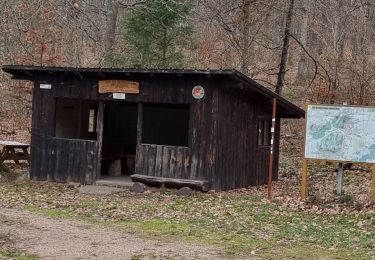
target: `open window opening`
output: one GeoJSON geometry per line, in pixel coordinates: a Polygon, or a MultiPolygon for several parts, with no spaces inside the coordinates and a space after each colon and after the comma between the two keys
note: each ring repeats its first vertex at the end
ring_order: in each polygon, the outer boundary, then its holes
{"type": "Polygon", "coordinates": [[[261,119],[258,119],[257,129],[258,127],[257,134],[257,138],[258,146],[270,146],[271,144],[271,128],[272,124],[271,119],[267,118],[259,118],[261,119]]]}
{"type": "Polygon", "coordinates": [[[174,146],[188,146],[189,126],[189,105],[157,105],[145,104],[143,108],[143,116],[142,143],[147,144],[165,145],[174,146]]]}
{"type": "Polygon", "coordinates": [[[61,138],[74,139],[97,140],[96,124],[97,126],[97,104],[92,101],[73,99],[58,98],[56,101],[56,111],[55,118],[56,122],[55,127],[55,137],[61,138]]]}

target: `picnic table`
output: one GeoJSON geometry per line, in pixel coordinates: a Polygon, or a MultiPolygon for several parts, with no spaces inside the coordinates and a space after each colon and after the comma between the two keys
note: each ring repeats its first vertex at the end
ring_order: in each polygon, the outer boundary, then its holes
{"type": "Polygon", "coordinates": [[[6,160],[13,160],[18,165],[20,160],[26,160],[30,165],[30,156],[28,150],[30,146],[29,144],[19,143],[21,142],[9,141],[1,141],[0,139],[0,146],[4,147],[1,149],[0,154],[0,163],[2,163],[6,160]]]}

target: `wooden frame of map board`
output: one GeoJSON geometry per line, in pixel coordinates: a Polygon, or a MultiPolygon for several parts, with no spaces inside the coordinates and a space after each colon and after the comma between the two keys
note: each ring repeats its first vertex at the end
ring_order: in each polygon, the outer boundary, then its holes
{"type": "Polygon", "coordinates": [[[360,136],[358,129],[370,132],[375,134],[375,132],[371,130],[366,122],[362,122],[363,125],[359,124],[361,121],[354,117],[357,116],[365,116],[364,118],[369,118],[371,117],[366,117],[365,113],[374,113],[375,117],[375,107],[328,105],[310,105],[305,107],[305,128],[304,157],[302,167],[301,198],[306,200],[307,196],[307,182],[308,160],[316,160],[338,162],[345,162],[368,163],[372,165],[371,203],[375,205],[375,161],[374,144],[371,145],[369,149],[369,155],[363,153],[367,151],[362,145],[357,146],[358,151],[353,153],[362,157],[354,158],[349,158],[347,154],[340,155],[346,157],[342,159],[335,157],[337,152],[341,149],[345,151],[345,144],[350,148],[354,148],[356,143],[352,140],[356,138],[361,142],[365,142],[367,140],[362,136],[360,136]],[[318,121],[322,124],[314,125],[310,124],[309,118],[312,114],[308,112],[314,109],[316,109],[318,114],[314,116],[320,116],[318,121]],[[351,120],[357,123],[353,127],[349,128],[349,131],[353,131],[353,136],[345,135],[345,124],[351,120]],[[313,138],[318,142],[318,146],[309,142],[313,138]],[[334,116],[324,112],[319,114],[319,110],[335,113],[334,116]],[[314,152],[318,147],[320,151],[316,155],[314,152]],[[314,132],[313,127],[320,131],[314,132]],[[332,117],[332,123],[329,118],[329,117],[332,117]],[[313,136],[310,136],[311,132],[313,132],[313,136]],[[310,152],[309,149],[315,150],[310,152]],[[335,148],[335,141],[337,145],[335,148]]]}

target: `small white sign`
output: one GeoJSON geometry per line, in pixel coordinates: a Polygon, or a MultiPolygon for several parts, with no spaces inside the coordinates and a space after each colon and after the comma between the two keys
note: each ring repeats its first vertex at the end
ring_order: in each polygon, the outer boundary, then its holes
{"type": "Polygon", "coordinates": [[[51,84],[47,84],[43,83],[44,84],[40,84],[40,89],[52,89],[52,85],[51,84]]]}
{"type": "Polygon", "coordinates": [[[126,98],[126,94],[124,93],[113,93],[113,99],[118,99],[125,100],[126,98]]]}

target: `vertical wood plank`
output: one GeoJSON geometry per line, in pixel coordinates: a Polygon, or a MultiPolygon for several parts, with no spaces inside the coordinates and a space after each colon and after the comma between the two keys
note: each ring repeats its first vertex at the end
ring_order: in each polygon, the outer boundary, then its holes
{"type": "Polygon", "coordinates": [[[163,145],[162,158],[162,177],[166,177],[166,178],[170,177],[170,171],[169,173],[170,167],[170,163],[169,165],[170,159],[170,152],[168,148],[164,146],[163,145]]]}
{"type": "Polygon", "coordinates": [[[184,148],[182,147],[177,147],[176,152],[176,165],[175,174],[175,178],[179,178],[183,179],[184,165],[184,148]]]}
{"type": "Polygon", "coordinates": [[[142,174],[143,160],[143,146],[139,144],[138,143],[136,151],[135,164],[135,173],[138,174],[142,174]]]}
{"type": "Polygon", "coordinates": [[[156,149],[156,159],[155,172],[155,176],[160,177],[162,176],[162,165],[163,151],[162,146],[158,145],[156,149]]]}
{"type": "Polygon", "coordinates": [[[87,155],[86,176],[85,174],[83,183],[86,184],[91,184],[91,179],[92,173],[93,173],[95,168],[94,165],[95,161],[95,157],[94,153],[91,149],[87,151],[87,155]]]}
{"type": "Polygon", "coordinates": [[[157,146],[155,145],[151,145],[149,146],[148,161],[148,168],[147,175],[150,176],[155,176],[156,168],[156,162],[157,146]]]}
{"type": "Polygon", "coordinates": [[[147,175],[149,167],[148,161],[149,155],[150,146],[149,145],[145,145],[147,146],[144,146],[144,151],[143,166],[143,174],[147,175]]]}
{"type": "Polygon", "coordinates": [[[169,168],[169,176],[173,178],[177,178],[177,175],[178,173],[176,168],[177,162],[176,163],[177,157],[177,147],[170,147],[170,151],[169,168]]]}

